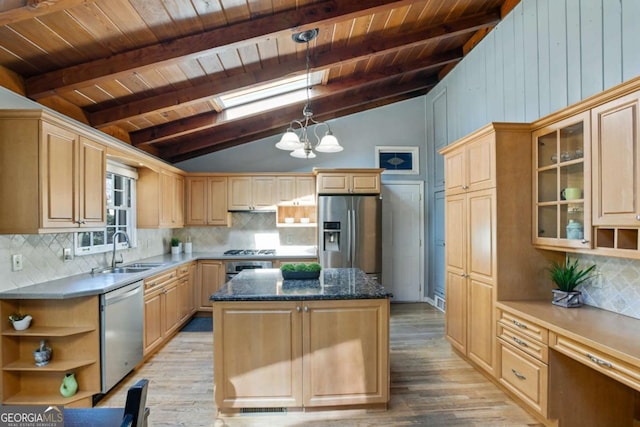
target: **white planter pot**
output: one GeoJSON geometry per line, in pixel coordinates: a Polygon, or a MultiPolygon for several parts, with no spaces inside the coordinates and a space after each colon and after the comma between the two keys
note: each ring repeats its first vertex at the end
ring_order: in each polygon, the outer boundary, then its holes
{"type": "Polygon", "coordinates": [[[174,255],[179,255],[181,251],[181,248],[178,246],[172,246],[171,249],[171,254],[174,255]]]}
{"type": "Polygon", "coordinates": [[[29,314],[22,319],[18,321],[13,321],[12,324],[15,330],[26,330],[30,325],[32,318],[29,314]]]}

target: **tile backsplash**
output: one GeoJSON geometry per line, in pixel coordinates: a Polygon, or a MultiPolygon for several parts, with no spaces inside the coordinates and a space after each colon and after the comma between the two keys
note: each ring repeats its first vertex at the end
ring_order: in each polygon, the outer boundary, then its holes
{"type": "Polygon", "coordinates": [[[582,292],[586,304],[640,319],[640,260],[596,256],[584,255],[571,255],[572,258],[579,258],[581,267],[596,264],[597,275],[579,288],[582,292]]]}
{"type": "MultiPolygon", "coordinates": [[[[201,251],[221,250],[233,248],[272,248],[291,245],[316,245],[316,228],[277,228],[275,213],[246,213],[238,212],[232,214],[232,227],[189,227],[175,230],[167,229],[156,230],[144,229],[137,229],[137,248],[118,251],[118,258],[121,253],[126,263],[141,259],[168,253],[170,237],[177,237],[184,241],[190,236],[194,252],[201,251]]],[[[108,265],[111,261],[111,253],[80,256],[75,256],[71,261],[63,261],[63,248],[73,248],[73,233],[68,233],[35,235],[0,235],[0,291],[7,290],[88,272],[94,267],[108,265]],[[12,254],[22,254],[24,267],[22,271],[13,272],[11,268],[11,258],[12,254]]]]}

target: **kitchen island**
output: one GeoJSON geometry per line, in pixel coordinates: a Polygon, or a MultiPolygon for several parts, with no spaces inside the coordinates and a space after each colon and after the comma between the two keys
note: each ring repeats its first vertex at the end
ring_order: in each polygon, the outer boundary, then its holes
{"type": "Polygon", "coordinates": [[[389,293],[377,282],[358,269],[323,269],[318,280],[284,280],[279,269],[269,269],[244,271],[228,282],[212,296],[214,323],[214,379],[216,404],[220,412],[236,412],[244,408],[312,408],[349,406],[385,408],[389,398],[389,293]]]}

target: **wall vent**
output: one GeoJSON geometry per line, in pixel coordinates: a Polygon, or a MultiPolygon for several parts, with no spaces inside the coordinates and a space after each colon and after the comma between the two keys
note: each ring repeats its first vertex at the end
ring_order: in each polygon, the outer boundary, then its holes
{"type": "Polygon", "coordinates": [[[280,414],[287,414],[287,408],[280,407],[278,408],[240,408],[240,415],[257,415],[280,414]]]}
{"type": "Polygon", "coordinates": [[[447,311],[446,310],[446,304],[445,300],[441,297],[436,295],[435,298],[435,307],[443,312],[447,311]]]}

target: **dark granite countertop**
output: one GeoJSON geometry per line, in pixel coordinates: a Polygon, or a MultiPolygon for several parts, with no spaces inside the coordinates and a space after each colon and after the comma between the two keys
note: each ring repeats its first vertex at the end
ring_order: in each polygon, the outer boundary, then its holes
{"type": "Polygon", "coordinates": [[[213,301],[261,301],[318,300],[359,299],[374,299],[389,298],[393,295],[374,279],[366,275],[362,270],[354,268],[326,268],[321,271],[319,279],[315,280],[283,280],[280,270],[276,269],[244,270],[227,283],[218,291],[209,298],[213,301]]]}

